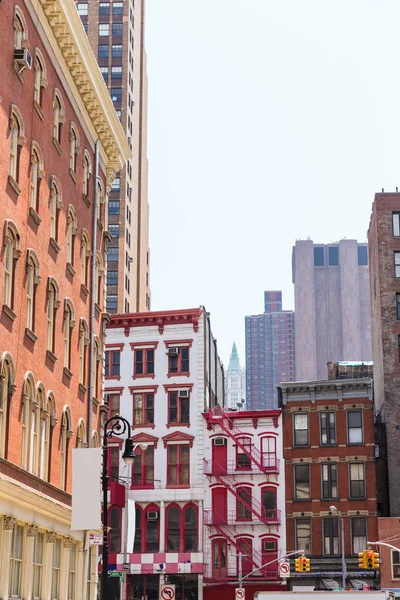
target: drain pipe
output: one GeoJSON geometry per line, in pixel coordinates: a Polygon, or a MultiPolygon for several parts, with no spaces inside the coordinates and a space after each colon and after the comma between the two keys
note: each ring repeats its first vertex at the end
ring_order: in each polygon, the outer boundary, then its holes
{"type": "Polygon", "coordinates": [[[88,417],[87,421],[88,439],[88,447],[90,448],[92,444],[92,405],[94,394],[96,369],[94,352],[95,344],[95,307],[96,299],[94,294],[96,286],[96,264],[97,232],[98,208],[99,202],[98,193],[99,161],[99,142],[95,141],[95,166],[94,189],[93,223],[92,240],[91,267],[90,300],[90,341],[89,364],[89,378],[88,401],[88,417]]]}

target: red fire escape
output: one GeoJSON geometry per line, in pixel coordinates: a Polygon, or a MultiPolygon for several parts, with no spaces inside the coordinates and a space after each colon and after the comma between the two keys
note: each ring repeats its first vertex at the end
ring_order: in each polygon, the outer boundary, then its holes
{"type": "MultiPolygon", "coordinates": [[[[277,475],[279,471],[279,461],[268,453],[264,454],[247,442],[248,435],[235,426],[231,418],[219,406],[208,412],[207,419],[209,429],[219,426],[224,434],[232,439],[237,447],[247,458],[248,468],[239,468],[236,461],[216,460],[214,453],[211,461],[204,460],[204,472],[211,482],[213,477],[226,491],[225,498],[228,493],[233,495],[242,514],[238,517],[237,511],[229,511],[225,508],[221,508],[214,500],[212,510],[205,510],[204,517],[204,523],[225,539],[227,544],[236,549],[239,553],[243,553],[243,546],[241,542],[246,536],[238,531],[237,526],[244,525],[264,525],[269,529],[273,526],[280,525],[281,514],[277,508],[266,508],[250,493],[242,493],[247,483],[237,480],[237,475],[244,475],[265,474],[267,484],[271,475],[277,475]]],[[[254,547],[246,555],[247,572],[255,571],[254,575],[266,579],[277,580],[277,563],[264,567],[266,560],[254,547]]],[[[215,551],[215,547],[210,558],[213,563],[213,581],[228,580],[230,576],[236,576],[236,564],[233,568],[222,569],[215,575],[215,566],[221,558],[215,551]]]]}

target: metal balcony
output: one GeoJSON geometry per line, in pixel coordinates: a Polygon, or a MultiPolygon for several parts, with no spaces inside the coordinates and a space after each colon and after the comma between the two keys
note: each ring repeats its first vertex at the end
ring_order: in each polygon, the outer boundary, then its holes
{"type": "Polygon", "coordinates": [[[228,461],[226,468],[220,466],[219,464],[212,460],[210,461],[204,460],[204,474],[209,476],[216,475],[242,475],[265,474],[269,473],[274,474],[279,474],[279,459],[268,456],[264,454],[262,459],[264,467],[262,471],[254,462],[249,467],[240,467],[235,460],[228,461]]]}
{"type": "Polygon", "coordinates": [[[277,509],[264,509],[263,520],[251,517],[249,518],[239,518],[236,510],[227,510],[227,517],[222,517],[210,509],[204,509],[204,524],[209,526],[214,525],[222,526],[226,525],[238,527],[242,525],[281,525],[281,511],[277,509]]]}

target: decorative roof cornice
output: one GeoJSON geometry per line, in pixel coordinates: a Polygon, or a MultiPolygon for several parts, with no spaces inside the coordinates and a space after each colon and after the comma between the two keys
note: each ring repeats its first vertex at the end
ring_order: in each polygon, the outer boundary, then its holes
{"type": "MultiPolygon", "coordinates": [[[[51,29],[53,36],[64,59],[61,69],[68,72],[72,78],[78,93],[85,107],[90,120],[102,145],[106,159],[107,179],[110,185],[116,171],[120,170],[131,155],[127,140],[122,128],[85,32],[73,1],[69,0],[31,0],[33,7],[42,23],[46,20],[51,29]]],[[[53,44],[53,40],[48,40],[53,44]]]]}
{"type": "Polygon", "coordinates": [[[113,315],[106,329],[112,329],[123,328],[126,337],[130,335],[130,328],[139,327],[158,327],[159,333],[163,335],[165,326],[189,324],[192,324],[194,332],[198,332],[199,324],[199,319],[203,312],[201,308],[194,309],[151,312],[142,313],[122,314],[113,315]]]}
{"type": "Polygon", "coordinates": [[[371,378],[359,378],[357,379],[348,379],[321,381],[294,382],[284,383],[277,386],[278,392],[278,402],[281,407],[291,401],[302,401],[314,403],[317,400],[337,400],[340,402],[346,398],[368,398],[372,403],[373,397],[373,387],[371,378]]]}

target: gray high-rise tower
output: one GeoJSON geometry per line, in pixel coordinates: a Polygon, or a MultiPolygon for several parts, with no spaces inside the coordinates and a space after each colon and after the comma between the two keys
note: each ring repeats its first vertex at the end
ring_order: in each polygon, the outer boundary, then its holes
{"type": "Polygon", "coordinates": [[[346,239],[328,245],[316,244],[311,240],[297,241],[293,249],[292,268],[295,291],[295,335],[296,379],[300,381],[327,379],[327,362],[368,360],[372,358],[368,260],[368,244],[346,239]]]}

